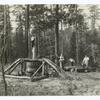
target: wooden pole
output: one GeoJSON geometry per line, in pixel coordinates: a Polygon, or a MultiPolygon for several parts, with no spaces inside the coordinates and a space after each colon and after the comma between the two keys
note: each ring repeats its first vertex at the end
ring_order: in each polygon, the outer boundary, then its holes
{"type": "Polygon", "coordinates": [[[20,58],[18,59],[10,65],[9,65],[7,69],[5,69],[4,73],[5,71],[5,73],[13,67],[16,63],[20,62],[21,59],[20,58]]]}
{"type": "MultiPolygon", "coordinates": [[[[30,80],[30,77],[26,76],[19,76],[9,75],[5,75],[6,78],[10,78],[21,79],[26,79],[30,80]]],[[[1,76],[1,75],[0,74],[0,76],[1,76]]]]}
{"type": "Polygon", "coordinates": [[[42,64],[32,76],[31,78],[33,78],[42,67],[44,65],[42,64]]]}
{"type": "Polygon", "coordinates": [[[16,63],[12,69],[7,73],[10,74],[14,71],[14,69],[20,64],[22,64],[21,60],[20,62],[16,63]]]}
{"type": "Polygon", "coordinates": [[[45,62],[43,60],[42,72],[42,76],[44,76],[45,72],[45,64],[44,66],[45,62]]]}

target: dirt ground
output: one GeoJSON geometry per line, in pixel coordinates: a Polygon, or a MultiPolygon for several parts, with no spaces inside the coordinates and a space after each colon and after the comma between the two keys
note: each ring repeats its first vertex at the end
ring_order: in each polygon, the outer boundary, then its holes
{"type": "MultiPolygon", "coordinates": [[[[100,95],[100,72],[96,72],[82,73],[77,73],[73,72],[75,73],[66,72],[67,74],[71,74],[73,77],[73,79],[72,80],[66,79],[52,78],[44,79],[39,81],[33,82],[25,80],[21,80],[8,78],[5,80],[7,80],[8,88],[8,95],[15,96],[30,96],[28,95],[35,96],[33,95],[37,96],[44,95],[42,96],[47,95],[51,96],[55,95],[57,96],[61,95],[64,96],[68,95],[72,95],[77,96],[75,95],[81,96],[85,95],[86,96],[91,96],[100,95]]],[[[3,85],[0,77],[0,95],[3,95],[3,85]]]]}

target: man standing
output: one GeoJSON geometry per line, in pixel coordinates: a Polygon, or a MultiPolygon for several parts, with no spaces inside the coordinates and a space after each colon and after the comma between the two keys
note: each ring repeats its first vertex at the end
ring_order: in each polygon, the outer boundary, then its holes
{"type": "Polygon", "coordinates": [[[35,41],[36,41],[34,36],[32,36],[31,39],[32,53],[32,59],[36,59],[35,52],[36,46],[35,45],[35,41]]]}
{"type": "Polygon", "coordinates": [[[69,61],[72,68],[71,67],[71,72],[75,71],[76,72],[77,72],[77,68],[75,66],[75,60],[72,58],[70,58],[69,61]]]}
{"type": "Polygon", "coordinates": [[[72,58],[70,58],[69,61],[71,66],[74,66],[75,64],[75,60],[72,58]]]}
{"type": "Polygon", "coordinates": [[[62,53],[60,56],[59,63],[60,61],[60,68],[63,68],[63,65],[64,57],[62,53]]]}
{"type": "Polygon", "coordinates": [[[87,72],[88,65],[89,61],[89,58],[86,54],[82,62],[82,66],[84,67],[86,72],[87,72]]]}

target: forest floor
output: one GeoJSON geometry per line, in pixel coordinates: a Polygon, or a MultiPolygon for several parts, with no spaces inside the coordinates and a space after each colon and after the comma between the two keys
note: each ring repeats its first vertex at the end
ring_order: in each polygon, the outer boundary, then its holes
{"type": "MultiPolygon", "coordinates": [[[[75,73],[66,72],[68,74],[70,74],[74,77],[73,80],[64,79],[54,78],[49,78],[41,80],[34,82],[29,81],[25,80],[13,79],[9,78],[5,79],[7,80],[8,88],[8,95],[15,96],[30,96],[28,95],[34,96],[47,95],[51,96],[56,95],[58,96],[59,95],[67,96],[65,95],[76,95],[74,96],[79,95],[79,96],[86,95],[84,96],[100,95],[100,72],[96,72],[82,73],[77,73],[73,72],[75,73]]],[[[2,92],[4,92],[3,85],[0,77],[0,95],[1,95],[5,94],[2,92]]]]}

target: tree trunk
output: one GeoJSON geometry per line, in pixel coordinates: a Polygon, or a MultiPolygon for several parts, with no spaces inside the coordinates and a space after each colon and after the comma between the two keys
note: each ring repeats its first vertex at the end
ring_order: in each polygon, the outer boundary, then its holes
{"type": "MultiPolygon", "coordinates": [[[[75,30],[76,34],[76,63],[78,67],[79,65],[79,35],[77,23],[77,19],[76,21],[75,24],[75,28],[76,32],[75,30]]],[[[75,8],[76,16],[77,18],[77,4],[75,8]]]]}
{"type": "MultiPolygon", "coordinates": [[[[7,37],[6,38],[7,34],[7,8],[5,4],[4,7],[4,39],[5,37],[4,42],[5,43],[6,43],[7,37]]],[[[5,58],[4,63],[5,65],[7,62],[7,48],[4,53],[4,60],[5,58]]],[[[4,44],[4,45],[5,45],[6,44],[4,44]]]]}
{"type": "Polygon", "coordinates": [[[93,43],[91,43],[91,54],[93,58],[94,63],[95,61],[95,49],[94,48],[95,44],[93,43]]]}
{"type": "Polygon", "coordinates": [[[8,29],[7,32],[8,30],[8,56],[7,54],[8,58],[8,62],[11,62],[11,57],[12,59],[11,54],[12,54],[11,49],[12,48],[11,41],[11,28],[10,24],[11,26],[10,21],[10,16],[9,5],[8,8],[8,22],[7,20],[8,24],[8,27],[7,25],[8,29]]]}
{"type": "Polygon", "coordinates": [[[78,42],[79,38],[79,35],[77,31],[76,34],[76,63],[78,67],[79,63],[79,40],[78,42]]]}
{"type": "Polygon", "coordinates": [[[6,13],[6,5],[4,5],[4,35],[3,33],[1,40],[2,38],[2,47],[1,45],[2,49],[1,56],[1,60],[2,72],[2,76],[4,85],[5,93],[5,97],[7,94],[7,84],[5,78],[4,68],[4,64],[6,59],[5,58],[5,43],[6,29],[6,16],[7,18],[6,13]]]}
{"type": "Polygon", "coordinates": [[[56,10],[55,8],[56,13],[55,17],[56,16],[55,31],[55,57],[56,55],[55,63],[58,64],[58,60],[59,50],[59,16],[58,18],[59,12],[59,5],[56,5],[56,10]]]}
{"type": "Polygon", "coordinates": [[[38,39],[39,35],[39,30],[36,34],[36,55],[37,59],[39,55],[39,37],[38,39]]]}
{"type": "Polygon", "coordinates": [[[32,55],[31,50],[31,45],[30,40],[29,27],[29,5],[26,5],[26,23],[25,32],[26,44],[26,57],[32,58],[31,57],[31,53],[32,55]]]}
{"type": "Polygon", "coordinates": [[[2,62],[1,61],[2,71],[2,75],[4,86],[4,88],[5,94],[3,95],[7,96],[7,84],[5,78],[4,70],[4,66],[2,62]]]}

